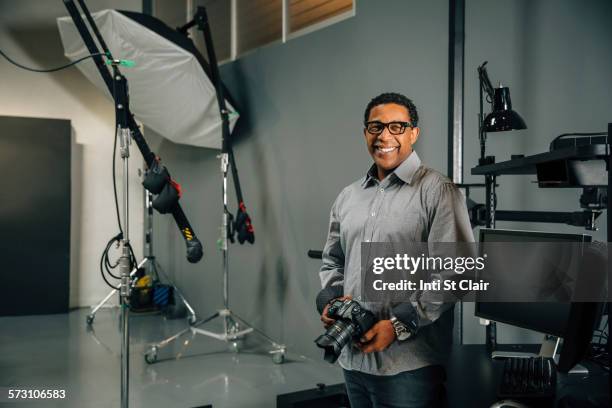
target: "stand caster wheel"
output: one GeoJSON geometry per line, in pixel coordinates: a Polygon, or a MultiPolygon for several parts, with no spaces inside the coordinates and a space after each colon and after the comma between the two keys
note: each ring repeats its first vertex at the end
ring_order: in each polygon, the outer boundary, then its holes
{"type": "Polygon", "coordinates": [[[272,359],[275,364],[283,364],[285,360],[285,352],[284,350],[280,350],[272,353],[272,359]]]}
{"type": "Polygon", "coordinates": [[[86,321],[87,325],[91,326],[94,320],[95,316],[96,315],[89,314],[88,316],[87,314],[86,321]]]}
{"type": "Polygon", "coordinates": [[[144,358],[147,364],[154,364],[157,360],[157,347],[153,346],[148,349],[145,353],[144,358]]]}

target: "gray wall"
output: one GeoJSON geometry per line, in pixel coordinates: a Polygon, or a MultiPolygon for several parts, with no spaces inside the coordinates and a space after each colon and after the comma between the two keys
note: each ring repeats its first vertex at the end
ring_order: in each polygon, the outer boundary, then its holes
{"type": "MultiPolygon", "coordinates": [[[[321,329],[312,301],[319,288],[317,272],[320,262],[306,258],[306,249],[323,247],[331,204],[342,187],[363,175],[370,162],[364,146],[361,125],[364,106],[371,97],[387,89],[402,92],[413,98],[420,110],[422,134],[416,149],[426,164],[446,173],[448,2],[384,1],[360,0],[357,5],[356,17],[284,44],[273,44],[223,67],[222,74],[242,110],[235,149],[246,201],[258,236],[254,246],[231,246],[231,306],[236,312],[298,352],[318,359],[320,355],[311,342],[321,329]]],[[[510,86],[515,107],[528,122],[528,131],[490,135],[488,152],[503,160],[513,153],[529,154],[544,151],[554,136],[567,131],[603,130],[612,118],[610,32],[611,5],[605,1],[590,1],[588,9],[579,1],[500,1],[468,0],[466,12],[465,182],[483,182],[469,175],[469,169],[478,158],[477,130],[478,91],[476,65],[488,59],[490,77],[510,86]]],[[[188,265],[184,259],[184,248],[175,227],[167,218],[156,217],[156,246],[160,260],[202,315],[210,313],[221,305],[221,258],[215,247],[221,215],[219,166],[215,151],[179,146],[159,139],[160,154],[175,176],[186,188],[183,204],[206,249],[205,259],[198,265],[188,265]]],[[[501,178],[500,209],[578,209],[578,191],[536,190],[529,177],[501,178]]],[[[484,332],[468,303],[464,316],[466,342],[483,342],[484,332]]],[[[540,337],[518,329],[500,328],[501,341],[537,341],[540,337]]],[[[567,226],[501,224],[497,227],[581,231],[567,226]]]]}
{"type": "MultiPolygon", "coordinates": [[[[312,341],[323,330],[314,307],[314,298],[320,287],[318,275],[319,261],[307,258],[306,250],[322,248],[326,235],[330,206],[342,187],[364,175],[371,161],[366,151],[362,131],[363,111],[369,99],[383,91],[398,90],[412,97],[420,109],[422,132],[417,148],[424,162],[443,171],[446,163],[447,65],[448,8],[445,1],[427,2],[386,1],[384,9],[375,1],[359,1],[356,17],[286,43],[267,46],[223,67],[222,75],[242,109],[235,150],[244,196],[256,230],[256,245],[231,246],[231,305],[234,310],[270,335],[287,343],[293,351],[321,358],[312,341]]],[[[165,252],[159,260],[175,274],[177,281],[201,314],[206,314],[221,306],[221,257],[215,246],[221,218],[219,165],[215,151],[175,145],[162,141],[160,154],[172,172],[186,187],[184,206],[206,249],[205,259],[197,265],[188,265],[184,259],[184,249],[173,226],[163,219],[157,234],[157,248],[165,252]]],[[[236,208],[232,189],[231,208],[236,208]]]]}

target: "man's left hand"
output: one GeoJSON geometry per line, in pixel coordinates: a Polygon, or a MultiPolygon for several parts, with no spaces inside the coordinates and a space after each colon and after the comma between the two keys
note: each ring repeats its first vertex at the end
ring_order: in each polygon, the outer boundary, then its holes
{"type": "Polygon", "coordinates": [[[394,328],[390,320],[381,320],[375,324],[372,328],[363,335],[359,343],[357,343],[357,347],[364,353],[383,351],[395,340],[396,336],[394,328]]]}

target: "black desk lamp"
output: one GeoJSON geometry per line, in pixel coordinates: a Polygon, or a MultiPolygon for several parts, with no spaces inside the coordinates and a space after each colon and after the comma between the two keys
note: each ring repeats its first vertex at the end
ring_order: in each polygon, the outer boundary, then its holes
{"type": "Polygon", "coordinates": [[[484,120],[484,127],[486,132],[492,132],[526,129],[527,127],[523,119],[516,111],[512,110],[512,106],[510,96],[510,92],[508,87],[504,87],[500,86],[494,90],[493,110],[484,120]]]}
{"type": "MultiPolygon", "coordinates": [[[[480,155],[479,162],[480,166],[489,164],[493,164],[495,160],[494,156],[486,156],[486,142],[487,132],[498,132],[511,130],[526,129],[527,127],[524,121],[519,114],[512,110],[509,88],[500,86],[494,89],[490,82],[486,68],[487,61],[486,61],[478,67],[480,97],[479,126],[480,155]],[[485,117],[483,113],[483,96],[486,91],[486,99],[492,106],[492,112],[485,117]]],[[[486,211],[485,224],[486,228],[495,228],[495,209],[496,205],[495,182],[495,175],[485,175],[486,200],[485,207],[486,211]]],[[[486,326],[486,340],[487,348],[491,351],[495,350],[497,333],[496,328],[496,323],[492,321],[486,326]]]]}
{"type": "Polygon", "coordinates": [[[489,79],[486,67],[486,61],[478,68],[480,91],[479,136],[481,152],[479,163],[481,165],[493,163],[495,159],[491,156],[485,157],[486,138],[487,132],[499,132],[504,131],[526,129],[527,127],[523,119],[512,107],[509,88],[500,85],[498,88],[493,88],[489,79]],[[483,119],[483,91],[487,94],[487,101],[493,105],[493,111],[483,119]]]}

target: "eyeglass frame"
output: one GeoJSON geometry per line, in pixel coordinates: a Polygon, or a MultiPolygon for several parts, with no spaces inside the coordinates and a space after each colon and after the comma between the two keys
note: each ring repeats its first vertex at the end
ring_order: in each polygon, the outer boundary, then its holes
{"type": "Polygon", "coordinates": [[[383,133],[385,128],[388,130],[391,135],[400,135],[405,133],[407,128],[413,129],[415,127],[410,122],[400,121],[393,121],[386,123],[379,121],[369,121],[364,123],[364,130],[370,134],[374,136],[378,136],[383,133]],[[371,124],[379,124],[383,126],[383,129],[378,133],[373,133],[368,130],[368,126],[371,124]],[[392,124],[401,124],[403,129],[400,133],[393,133],[389,127],[392,124]]]}

